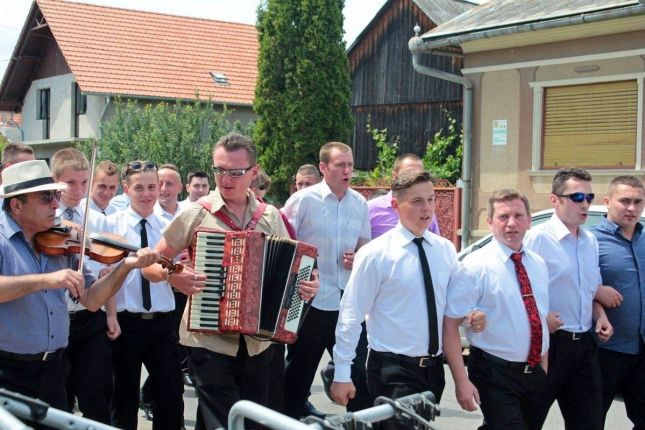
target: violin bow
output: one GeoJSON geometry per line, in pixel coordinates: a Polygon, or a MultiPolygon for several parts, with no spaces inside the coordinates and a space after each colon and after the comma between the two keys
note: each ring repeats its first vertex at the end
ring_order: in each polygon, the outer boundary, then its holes
{"type": "Polygon", "coordinates": [[[92,157],[91,157],[89,181],[86,199],[84,207],[84,217],[81,232],[80,242],[81,244],[79,258],[79,263],[78,272],[82,274],[83,273],[84,259],[86,252],[85,241],[89,218],[89,204],[91,197],[91,192],[93,183],[94,175],[94,169],[96,158],[97,148],[97,144],[95,139],[92,144],[92,157]]]}

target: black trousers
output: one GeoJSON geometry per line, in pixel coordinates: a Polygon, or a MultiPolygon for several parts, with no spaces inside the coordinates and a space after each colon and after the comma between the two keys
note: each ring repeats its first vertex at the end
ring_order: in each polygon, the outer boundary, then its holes
{"type": "Polygon", "coordinates": [[[190,369],[193,375],[198,403],[195,430],[212,430],[227,426],[228,415],[231,408],[236,402],[243,399],[252,401],[267,406],[269,364],[273,350],[270,348],[255,356],[249,356],[243,337],[240,336],[239,350],[236,356],[229,356],[201,348],[192,347],[188,349],[190,369]]]}
{"type": "Polygon", "coordinates": [[[106,332],[107,328],[106,315],[102,310],[95,312],[87,310],[82,310],[70,314],[70,332],[68,348],[66,350],[70,364],[70,371],[67,383],[68,406],[67,410],[71,412],[74,405],[74,399],[78,399],[78,406],[84,417],[108,424],[110,423],[110,414],[113,383],[112,343],[107,337],[106,332]]]}
{"type": "Polygon", "coordinates": [[[503,429],[508,430],[539,430],[542,426],[536,414],[536,410],[544,393],[546,376],[541,366],[536,366],[532,373],[525,373],[522,369],[512,368],[485,358],[475,350],[470,353],[468,361],[469,378],[478,390],[481,402],[480,406],[484,417],[485,424],[482,428],[489,430],[503,429]]]}
{"type": "Polygon", "coordinates": [[[546,381],[546,387],[538,413],[541,425],[543,424],[554,401],[557,400],[565,423],[565,430],[599,430],[602,426],[602,380],[598,358],[598,347],[593,336],[589,331],[579,341],[550,334],[550,341],[548,367],[548,375],[546,381]]]}
{"type": "Polygon", "coordinates": [[[623,396],[627,415],[633,424],[635,430],[645,430],[645,345],[641,342],[641,352],[637,354],[626,354],[606,349],[600,347],[598,354],[603,383],[603,428],[607,413],[618,390],[623,396]]]}
{"type": "Polygon", "coordinates": [[[115,374],[112,419],[112,425],[127,430],[136,429],[139,398],[139,389],[142,364],[146,366],[150,379],[152,394],[155,401],[153,407],[154,418],[153,429],[163,429],[176,430],[181,427],[183,415],[183,388],[178,343],[173,326],[174,320],[171,313],[161,314],[157,313],[153,319],[142,319],[140,314],[130,314],[126,312],[118,312],[118,318],[122,331],[121,336],[114,343],[114,362],[115,374]]]}
{"type": "MultiPolygon", "coordinates": [[[[69,365],[65,353],[60,353],[54,360],[42,362],[32,362],[20,361],[0,357],[0,388],[42,400],[57,409],[66,410],[67,405],[66,382],[69,370],[69,365]]],[[[48,429],[49,427],[29,423],[36,429],[48,429]]]]}
{"type": "MultiPolygon", "coordinates": [[[[376,351],[370,351],[367,363],[367,381],[370,393],[375,398],[382,396],[394,399],[421,392],[430,391],[434,394],[438,405],[441,398],[445,384],[444,370],[441,358],[428,367],[420,367],[416,364],[405,362],[376,351]]],[[[380,423],[378,428],[385,430],[405,430],[412,427],[398,422],[393,418],[380,423]]]]}
{"type": "MultiPolygon", "coordinates": [[[[338,311],[324,311],[311,307],[300,328],[297,341],[287,347],[288,351],[285,373],[284,403],[286,415],[299,420],[305,402],[308,397],[315,374],[325,349],[332,350],[335,343],[335,329],[338,317],[338,311]]],[[[365,366],[363,360],[363,365],[352,366],[352,379],[357,389],[356,396],[348,406],[348,410],[360,410],[360,406],[354,407],[351,403],[359,405],[371,405],[369,394],[366,388],[366,383],[358,384],[356,375],[361,373],[365,375],[365,366]]]]}

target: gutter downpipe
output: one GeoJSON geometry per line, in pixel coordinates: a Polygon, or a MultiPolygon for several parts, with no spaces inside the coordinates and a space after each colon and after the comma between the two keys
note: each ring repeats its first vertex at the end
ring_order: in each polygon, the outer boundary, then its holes
{"type": "Polygon", "coordinates": [[[103,108],[99,117],[99,125],[98,136],[98,140],[100,140],[102,136],[102,127],[105,115],[111,103],[111,96],[105,96],[105,100],[103,108]]]}
{"type": "Polygon", "coordinates": [[[456,75],[422,65],[420,62],[422,51],[420,48],[424,42],[418,35],[420,30],[418,26],[415,27],[415,36],[410,40],[408,45],[412,55],[412,62],[415,71],[421,74],[463,85],[463,106],[462,110],[463,122],[463,144],[462,175],[461,179],[463,184],[461,208],[462,216],[461,249],[465,249],[469,245],[470,237],[471,195],[472,125],[473,93],[473,84],[467,79],[462,76],[456,75]]]}

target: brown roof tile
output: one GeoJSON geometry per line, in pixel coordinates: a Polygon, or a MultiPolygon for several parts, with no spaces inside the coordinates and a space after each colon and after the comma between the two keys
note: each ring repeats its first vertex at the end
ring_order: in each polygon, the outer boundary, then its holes
{"type": "Polygon", "coordinates": [[[252,25],[178,16],[55,0],[36,0],[67,62],[83,92],[169,99],[194,99],[197,92],[202,99],[209,98],[216,102],[249,105],[253,102],[257,70],[258,43],[256,28],[252,25]],[[230,83],[226,86],[215,84],[209,72],[224,73],[230,83]]]}

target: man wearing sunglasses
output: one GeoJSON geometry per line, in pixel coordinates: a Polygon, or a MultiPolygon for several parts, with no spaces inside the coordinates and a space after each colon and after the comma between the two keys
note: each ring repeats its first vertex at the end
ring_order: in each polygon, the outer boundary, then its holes
{"type": "MultiPolygon", "coordinates": [[[[189,205],[168,225],[155,249],[168,258],[174,258],[183,250],[191,246],[194,231],[198,226],[227,231],[249,229],[280,236],[289,237],[278,210],[271,205],[261,206],[249,188],[252,180],[257,176],[259,169],[256,159],[256,147],[249,138],[238,134],[230,134],[221,138],[213,147],[213,171],[215,175],[216,189],[197,204],[189,205]]],[[[270,343],[237,334],[213,335],[187,331],[188,309],[186,309],[180,329],[181,344],[189,347],[189,363],[193,374],[198,406],[195,429],[200,430],[226,427],[229,411],[235,402],[243,398],[266,406],[271,353],[270,343]]],[[[200,292],[206,284],[207,276],[186,266],[182,272],[170,274],[169,281],[173,286],[188,295],[200,292]]],[[[311,300],[317,289],[318,281],[301,281],[299,291],[304,300],[311,300]]],[[[152,281],[167,278],[159,266],[152,266],[143,273],[152,281]]]]}
{"type": "Polygon", "coordinates": [[[558,170],[553,180],[550,200],[554,208],[554,214],[550,220],[529,230],[524,241],[527,248],[535,252],[545,260],[549,271],[549,314],[547,320],[550,332],[549,367],[545,393],[537,414],[543,423],[553,403],[557,398],[567,429],[601,429],[601,390],[602,386],[595,333],[600,341],[605,341],[611,337],[613,330],[601,305],[593,300],[601,282],[596,238],[582,226],[586,220],[590,204],[594,198],[591,186],[591,175],[586,171],[575,167],[558,170]]]}
{"type": "Polygon", "coordinates": [[[66,292],[78,299],[88,310],[96,312],[120,287],[127,274],[133,269],[143,267],[158,261],[160,255],[146,248],[116,264],[111,272],[99,280],[87,269],[78,273],[78,256],[49,256],[36,250],[34,236],[53,227],[62,190],[67,189],[67,184],[54,181],[46,163],[42,159],[14,164],[2,172],[3,185],[0,189],[0,197],[4,197],[3,208],[6,215],[0,222],[0,387],[40,399],[59,409],[66,409],[67,401],[65,388],[68,365],[65,355],[69,333],[69,317],[65,296],[66,292]]]}

